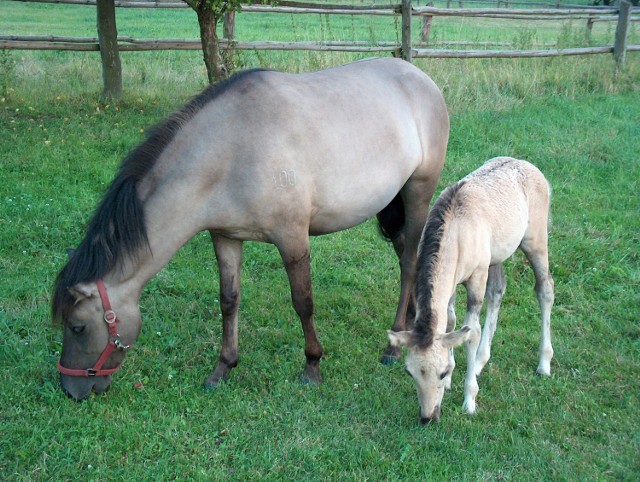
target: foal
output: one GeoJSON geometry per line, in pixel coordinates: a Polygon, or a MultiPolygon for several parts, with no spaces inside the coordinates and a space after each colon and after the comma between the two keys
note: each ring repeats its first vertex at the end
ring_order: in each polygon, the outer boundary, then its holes
{"type": "Polygon", "coordinates": [[[535,273],[535,288],[542,315],[542,337],[539,350],[538,374],[549,376],[553,351],[550,338],[550,314],[554,299],[553,283],[548,264],[547,228],[550,199],[550,187],[542,173],[530,163],[506,157],[493,158],[460,181],[446,188],[434,205],[423,231],[418,258],[417,307],[415,326],[412,331],[388,332],[391,345],[396,347],[407,346],[406,367],[416,384],[420,407],[420,419],[422,423],[439,420],[441,403],[445,388],[450,389],[452,371],[455,366],[453,348],[466,342],[467,362],[463,409],[469,413],[476,413],[477,378],[490,357],[490,346],[496,327],[499,308],[506,286],[502,263],[519,248],[525,253],[535,273]],[[467,292],[467,311],[463,327],[453,332],[456,322],[454,307],[456,285],[463,283],[467,292]],[[479,317],[486,290],[487,298],[486,320],[482,334],[479,317]]]}

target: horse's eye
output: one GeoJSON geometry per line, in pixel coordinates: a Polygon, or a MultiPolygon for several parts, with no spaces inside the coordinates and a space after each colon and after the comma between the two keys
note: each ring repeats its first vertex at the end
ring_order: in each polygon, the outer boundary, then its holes
{"type": "Polygon", "coordinates": [[[82,333],[85,329],[85,327],[84,325],[81,325],[77,326],[72,326],[71,329],[74,332],[72,333],[78,334],[82,333]]]}
{"type": "Polygon", "coordinates": [[[439,378],[441,379],[439,380],[442,380],[448,375],[449,371],[450,370],[447,370],[441,374],[439,378]]]}

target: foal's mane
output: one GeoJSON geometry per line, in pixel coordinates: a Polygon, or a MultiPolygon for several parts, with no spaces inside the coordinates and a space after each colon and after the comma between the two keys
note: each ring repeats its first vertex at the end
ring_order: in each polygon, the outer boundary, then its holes
{"type": "Polygon", "coordinates": [[[423,349],[429,347],[433,342],[436,321],[431,306],[434,284],[435,270],[438,264],[444,230],[447,222],[458,205],[457,195],[465,181],[460,181],[446,188],[437,200],[429,214],[423,233],[418,254],[418,275],[416,287],[418,311],[413,332],[413,343],[423,349]]]}
{"type": "Polygon", "coordinates": [[[75,301],[67,289],[79,283],[95,281],[114,269],[127,257],[134,259],[139,255],[140,251],[149,247],[143,207],[137,192],[137,185],[149,172],[162,152],[175,137],[182,127],[209,103],[232,87],[261,69],[255,69],[242,72],[220,83],[210,86],[193,98],[181,109],[151,129],[146,139],[129,153],[123,161],[115,178],[107,190],[90,221],[84,238],[56,278],[52,300],[52,315],[54,321],[66,320],[68,311],[75,301]]]}

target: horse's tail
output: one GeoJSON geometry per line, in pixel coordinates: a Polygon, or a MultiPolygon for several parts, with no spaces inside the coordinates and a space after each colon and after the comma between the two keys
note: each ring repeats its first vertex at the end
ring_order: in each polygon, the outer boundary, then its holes
{"type": "Polygon", "coordinates": [[[389,241],[393,241],[401,235],[405,224],[405,212],[403,199],[400,194],[397,194],[390,204],[377,214],[377,218],[379,225],[379,229],[382,236],[389,241]]]}

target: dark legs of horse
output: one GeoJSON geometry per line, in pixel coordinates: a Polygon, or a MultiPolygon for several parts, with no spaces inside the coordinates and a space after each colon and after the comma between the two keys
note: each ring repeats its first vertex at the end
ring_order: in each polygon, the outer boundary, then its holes
{"type": "Polygon", "coordinates": [[[305,232],[304,241],[300,237],[276,243],[282,257],[289,280],[293,306],[301,321],[305,340],[305,347],[306,365],[302,375],[302,383],[318,384],[322,381],[319,365],[323,352],[322,346],[317,335],[313,312],[314,308],[311,278],[309,241],[305,232]]]}
{"type": "Polygon", "coordinates": [[[541,375],[550,376],[550,363],[554,353],[551,342],[550,323],[551,310],[554,302],[554,282],[549,270],[546,224],[543,234],[542,231],[537,238],[524,240],[521,247],[525,253],[534,271],[536,281],[535,289],[541,311],[541,340],[539,348],[539,363],[536,372],[541,375]]]}
{"type": "Polygon", "coordinates": [[[238,313],[240,301],[240,281],[242,258],[242,241],[231,239],[211,233],[220,274],[220,304],[223,322],[221,351],[218,363],[213,373],[205,382],[205,389],[215,388],[220,381],[226,379],[231,371],[238,363],[238,313]]]}
{"type": "MultiPolygon", "coordinates": [[[[393,237],[395,249],[400,258],[401,280],[400,296],[392,331],[403,331],[407,329],[407,318],[411,324],[415,316],[415,288],[417,268],[417,252],[420,239],[427,216],[431,198],[438,180],[434,180],[408,181],[394,201],[378,215],[379,222],[383,223],[391,210],[400,213],[396,203],[401,200],[403,220],[401,237],[393,237]]],[[[381,362],[388,365],[400,359],[402,354],[400,348],[388,345],[381,358],[381,362]]]]}
{"type": "Polygon", "coordinates": [[[467,369],[464,386],[464,396],[463,409],[468,413],[476,413],[476,397],[479,390],[476,373],[476,358],[481,336],[480,314],[486,290],[489,269],[478,268],[464,284],[467,292],[467,310],[464,323],[464,326],[468,326],[471,330],[470,338],[465,342],[467,357],[467,369]]]}
{"type": "MultiPolygon", "coordinates": [[[[415,294],[409,297],[409,303],[407,307],[405,318],[405,329],[409,330],[413,329],[415,320],[416,309],[415,294]]],[[[397,255],[399,260],[401,261],[404,250],[404,234],[401,232],[400,234],[391,240],[392,244],[397,255]]]]}
{"type": "Polygon", "coordinates": [[[503,296],[506,290],[506,279],[503,264],[500,264],[489,267],[485,298],[487,303],[486,314],[486,318],[479,346],[476,355],[476,375],[479,376],[484,367],[490,358],[491,345],[497,325],[498,315],[503,296]]]}

